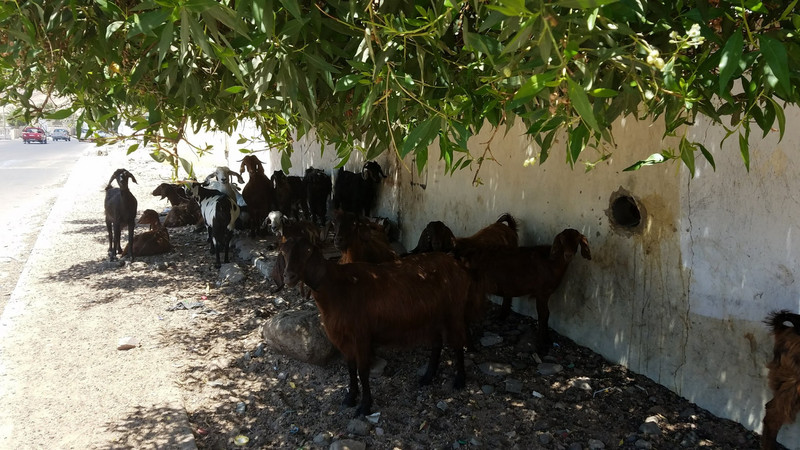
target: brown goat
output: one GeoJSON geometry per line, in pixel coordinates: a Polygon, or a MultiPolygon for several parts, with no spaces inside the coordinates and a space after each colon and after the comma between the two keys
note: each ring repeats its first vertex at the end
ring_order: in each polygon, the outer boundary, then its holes
{"type": "Polygon", "coordinates": [[[188,225],[198,225],[202,224],[202,217],[199,204],[188,195],[182,185],[178,184],[161,183],[152,193],[153,196],[159,196],[163,199],[166,198],[170,203],[171,207],[164,220],[163,226],[170,228],[188,225]]]}
{"type": "Polygon", "coordinates": [[[417,246],[409,252],[412,254],[423,253],[434,251],[448,252],[454,249],[456,239],[452,231],[442,221],[432,221],[427,224],[420,235],[417,246]]]}
{"type": "Polygon", "coordinates": [[[319,249],[304,240],[288,239],[280,248],[286,259],[285,279],[288,286],[303,280],[311,289],[329,339],[343,354],[347,364],[349,376],[349,390],[343,402],[348,406],[355,406],[359,391],[360,378],[362,397],[355,414],[369,414],[372,404],[369,377],[371,359],[374,348],[381,345],[409,346],[427,344],[433,347],[427,369],[420,381],[424,385],[431,382],[437,370],[442,348],[445,342],[454,350],[456,373],[453,388],[462,388],[465,383],[464,355],[463,348],[467,341],[463,311],[480,299],[469,274],[451,257],[442,253],[415,255],[392,262],[380,264],[359,263],[341,264],[326,260],[319,249]]]}
{"type": "Polygon", "coordinates": [[[538,322],[537,351],[545,355],[551,346],[548,324],[550,313],[548,303],[549,297],[559,286],[573,257],[579,248],[583,257],[590,260],[591,254],[586,237],[574,229],[566,229],[555,237],[554,242],[551,246],[481,249],[471,249],[464,252],[455,252],[464,261],[476,278],[482,281],[487,293],[503,297],[503,314],[507,314],[511,306],[511,297],[530,296],[536,299],[538,322]]]}
{"type": "Polygon", "coordinates": [[[482,249],[500,247],[516,247],[518,243],[517,222],[509,213],[504,213],[493,223],[481,229],[470,237],[456,238],[454,245],[454,250],[463,252],[474,249],[482,249]]]}
{"type": "MultiPolygon", "coordinates": [[[[134,254],[140,256],[148,256],[166,253],[172,250],[167,229],[161,224],[159,216],[157,212],[151,209],[147,209],[142,214],[138,222],[140,224],[150,224],[149,230],[138,235],[135,235],[132,243],[134,254]]],[[[130,244],[128,244],[123,251],[123,256],[127,255],[130,249],[130,244]]]]}
{"type": "Polygon", "coordinates": [[[271,210],[275,208],[275,191],[272,181],[265,174],[262,163],[255,155],[246,155],[241,162],[240,174],[247,170],[249,178],[247,183],[242,190],[242,197],[247,206],[247,210],[250,215],[250,236],[255,237],[258,233],[262,224],[271,210]]]}
{"type": "Polygon", "coordinates": [[[765,320],[774,336],[773,358],[767,365],[769,372],[768,376],[769,386],[773,393],[773,398],[766,405],[766,412],[763,422],[761,448],[765,450],[777,449],[777,436],[781,427],[785,424],[794,422],[800,409],[800,315],[784,310],[777,312],[772,312],[765,320]],[[791,323],[789,327],[786,322],[791,323]]]}
{"type": "Polygon", "coordinates": [[[334,231],[334,246],[343,253],[339,261],[342,264],[354,262],[382,263],[395,260],[399,257],[390,244],[386,234],[381,226],[371,222],[363,221],[354,213],[336,209],[333,214],[332,223],[334,231]]]}

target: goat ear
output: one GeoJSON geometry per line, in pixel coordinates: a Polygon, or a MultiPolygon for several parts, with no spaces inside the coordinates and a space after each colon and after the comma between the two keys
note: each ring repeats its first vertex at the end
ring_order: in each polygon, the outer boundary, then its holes
{"type": "Polygon", "coordinates": [[[127,172],[128,177],[135,183],[138,184],[138,183],[133,175],[129,172],[127,172]]]}
{"type": "Polygon", "coordinates": [[[245,159],[244,159],[241,161],[240,170],[239,172],[242,173],[244,172],[246,166],[245,161],[245,159]]]}
{"type": "Polygon", "coordinates": [[[581,254],[585,259],[590,260],[592,259],[590,250],[587,238],[585,236],[581,235],[580,240],[581,254]]]}

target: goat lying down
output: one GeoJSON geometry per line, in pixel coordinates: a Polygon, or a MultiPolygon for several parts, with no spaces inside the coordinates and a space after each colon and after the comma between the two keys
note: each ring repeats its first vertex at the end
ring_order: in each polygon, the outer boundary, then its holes
{"type": "Polygon", "coordinates": [[[553,244],[548,246],[480,249],[471,249],[461,253],[456,252],[457,256],[462,259],[476,278],[480,279],[488,293],[503,297],[503,315],[510,311],[512,297],[530,296],[536,299],[538,322],[537,351],[545,355],[551,345],[548,325],[550,312],[548,302],[551,295],[560,285],[570,263],[579,248],[584,259],[591,260],[591,255],[587,239],[575,229],[566,229],[555,237],[553,244]]]}
{"type": "Polygon", "coordinates": [[[433,349],[421,384],[430,384],[436,372],[442,348],[445,342],[455,351],[455,372],[454,389],[465,385],[464,355],[463,348],[467,341],[465,322],[465,310],[484,300],[475,289],[469,274],[451,257],[443,253],[432,253],[410,256],[397,261],[380,264],[359,263],[341,264],[324,259],[320,250],[305,240],[290,238],[280,246],[286,261],[284,280],[290,286],[302,281],[312,289],[312,294],[320,311],[323,325],[330,340],[343,354],[347,364],[349,376],[349,390],[343,403],[355,407],[361,381],[362,398],[355,414],[369,414],[373,402],[369,382],[370,363],[374,347],[382,345],[410,346],[428,344],[433,349]]]}
{"type": "Polygon", "coordinates": [[[769,386],[775,396],[766,404],[766,412],[763,422],[761,449],[770,450],[777,448],[777,436],[781,427],[785,424],[794,422],[800,409],[800,315],[792,313],[786,310],[770,313],[765,321],[770,328],[774,338],[773,358],[767,365],[769,372],[768,376],[769,386]]]}
{"type": "MultiPolygon", "coordinates": [[[[154,210],[150,209],[146,209],[142,214],[138,222],[140,224],[150,224],[149,230],[134,236],[132,247],[135,254],[141,256],[149,256],[166,253],[172,250],[167,229],[161,223],[158,213],[154,210]]],[[[122,256],[124,257],[130,252],[131,244],[129,243],[123,251],[122,256]]]]}

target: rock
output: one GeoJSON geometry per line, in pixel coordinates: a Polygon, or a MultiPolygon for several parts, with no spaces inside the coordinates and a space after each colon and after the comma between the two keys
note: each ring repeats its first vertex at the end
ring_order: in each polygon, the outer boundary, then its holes
{"type": "Polygon", "coordinates": [[[241,415],[245,414],[247,407],[245,403],[243,402],[238,402],[236,406],[236,412],[241,415]]]}
{"type": "Polygon", "coordinates": [[[127,350],[137,348],[140,344],[137,338],[131,337],[124,337],[119,340],[117,348],[119,350],[127,350]]]}
{"type": "Polygon", "coordinates": [[[549,433],[543,433],[538,436],[538,440],[541,445],[547,445],[551,443],[553,438],[552,437],[549,433]]]}
{"type": "Polygon", "coordinates": [[[569,383],[570,387],[575,387],[588,392],[592,392],[592,388],[589,383],[590,379],[586,377],[580,377],[575,379],[570,380],[569,383]]]}
{"type": "Polygon", "coordinates": [[[436,405],[436,407],[442,411],[446,411],[448,409],[448,405],[447,403],[443,401],[439,401],[436,405]]]}
{"type": "Polygon", "coordinates": [[[370,376],[381,376],[383,373],[387,365],[387,361],[384,359],[379,357],[375,357],[372,362],[370,369],[370,376]]]}
{"type": "Polygon", "coordinates": [[[601,441],[596,439],[590,439],[588,442],[588,448],[591,450],[600,450],[605,448],[605,444],[601,441]]]}
{"type": "Polygon", "coordinates": [[[483,336],[480,340],[481,345],[484,347],[488,347],[493,346],[499,344],[503,342],[503,338],[495,334],[489,333],[483,336]]]}
{"type": "Polygon", "coordinates": [[[519,394],[522,392],[523,383],[519,380],[509,378],[509,379],[505,380],[505,390],[510,393],[519,394]]]}
{"type": "Polygon", "coordinates": [[[640,439],[635,442],[635,447],[638,449],[648,450],[652,449],[652,444],[644,439],[640,439]]]}
{"type": "Polygon", "coordinates": [[[330,433],[328,432],[321,432],[314,436],[313,441],[315,445],[322,446],[329,445],[332,437],[330,433]]]}
{"type": "Polygon", "coordinates": [[[370,428],[369,423],[363,421],[358,419],[351,419],[347,426],[347,431],[355,435],[364,436],[369,434],[370,428]]]}
{"type": "Polygon", "coordinates": [[[264,345],[263,343],[259,343],[255,350],[253,354],[254,357],[262,357],[264,354],[264,345]]]}
{"type": "Polygon", "coordinates": [[[489,395],[495,392],[495,388],[493,386],[489,385],[483,385],[481,388],[482,392],[487,395],[489,395]]]}
{"type": "Polygon", "coordinates": [[[537,370],[541,376],[548,376],[553,375],[559,373],[563,371],[563,367],[559,364],[553,363],[542,363],[537,366],[537,370]]]}
{"type": "Polygon", "coordinates": [[[330,362],[338,353],[337,349],[330,343],[321,325],[318,312],[314,310],[289,310],[277,314],[266,321],[262,329],[262,334],[265,344],[276,351],[302,361],[317,365],[323,366],[330,362]]]}
{"type": "Polygon", "coordinates": [[[479,369],[485,374],[491,376],[497,376],[508,375],[512,373],[512,366],[508,364],[492,362],[487,362],[480,364],[479,369]]]}
{"type": "Polygon", "coordinates": [[[638,428],[640,432],[646,435],[653,436],[657,436],[661,435],[661,431],[659,426],[657,422],[651,421],[647,421],[638,428]]]}
{"type": "Polygon", "coordinates": [[[575,442],[569,445],[568,450],[583,450],[583,446],[579,442],[575,442]]]}
{"type": "Polygon", "coordinates": [[[344,440],[339,440],[334,442],[330,445],[329,450],[366,450],[366,444],[355,440],[346,439],[344,440]]]}
{"type": "Polygon", "coordinates": [[[244,280],[245,276],[243,271],[237,264],[233,263],[228,263],[222,265],[219,271],[219,275],[220,283],[225,282],[232,284],[237,284],[244,280]]]}

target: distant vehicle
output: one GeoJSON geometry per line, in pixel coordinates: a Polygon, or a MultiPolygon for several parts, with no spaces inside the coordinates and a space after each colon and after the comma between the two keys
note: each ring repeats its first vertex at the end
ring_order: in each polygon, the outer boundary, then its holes
{"type": "Polygon", "coordinates": [[[66,141],[70,141],[71,137],[68,130],[63,128],[55,128],[52,132],[51,137],[53,141],[63,140],[66,141]]]}
{"type": "Polygon", "coordinates": [[[42,128],[29,126],[24,128],[22,132],[22,138],[24,143],[38,142],[43,144],[47,144],[47,137],[45,132],[42,128]]]}

